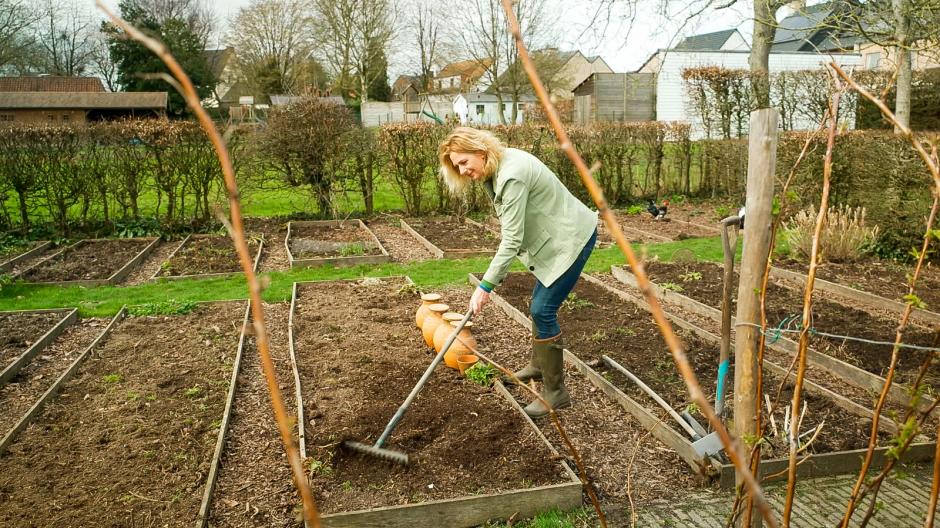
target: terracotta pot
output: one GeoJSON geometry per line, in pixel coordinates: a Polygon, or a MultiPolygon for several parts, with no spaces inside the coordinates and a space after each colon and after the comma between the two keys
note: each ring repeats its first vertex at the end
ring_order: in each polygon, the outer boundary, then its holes
{"type": "MultiPolygon", "coordinates": [[[[454,329],[448,324],[443,324],[438,326],[433,335],[433,347],[436,352],[440,352],[441,349],[444,343],[454,329]]],[[[454,321],[459,321],[463,319],[463,314],[452,312],[445,312],[442,316],[443,321],[447,323],[454,321]]]]}
{"type": "Polygon", "coordinates": [[[432,293],[422,294],[421,297],[422,303],[417,310],[415,318],[416,324],[419,329],[422,328],[422,323],[428,312],[428,307],[432,304],[439,303],[442,297],[440,294],[432,293]]]}
{"type": "Polygon", "coordinates": [[[433,347],[433,335],[438,326],[443,323],[442,315],[449,310],[449,305],[437,303],[429,305],[427,314],[422,323],[422,331],[424,339],[428,347],[433,347]]]}
{"type": "Polygon", "coordinates": [[[467,355],[462,355],[457,358],[458,369],[461,375],[464,375],[466,370],[470,368],[479,361],[478,356],[471,354],[465,354],[467,355]]]}
{"type": "MultiPolygon", "coordinates": [[[[447,366],[451,368],[458,369],[457,358],[462,355],[473,354],[473,350],[475,350],[477,345],[475,340],[471,333],[473,323],[468,321],[444,356],[444,360],[447,366]]],[[[454,327],[459,326],[459,321],[449,323],[454,327]]]]}

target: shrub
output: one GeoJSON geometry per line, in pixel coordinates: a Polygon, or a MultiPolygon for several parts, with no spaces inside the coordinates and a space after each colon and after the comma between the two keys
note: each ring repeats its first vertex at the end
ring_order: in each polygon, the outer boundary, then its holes
{"type": "MultiPolygon", "coordinates": [[[[879,231],[878,226],[868,227],[865,221],[866,212],[863,207],[838,206],[829,208],[820,243],[820,250],[823,260],[834,262],[847,262],[858,260],[876,239],[879,231]]],[[[800,210],[784,227],[783,235],[792,257],[799,256],[807,259],[811,254],[812,242],[816,220],[816,212],[812,208],[800,210]]]]}

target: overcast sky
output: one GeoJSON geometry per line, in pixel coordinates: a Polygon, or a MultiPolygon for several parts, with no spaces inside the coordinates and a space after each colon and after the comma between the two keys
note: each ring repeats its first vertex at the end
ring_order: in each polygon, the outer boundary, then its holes
{"type": "MultiPolygon", "coordinates": [[[[656,5],[666,0],[639,0],[639,13],[616,12],[600,16],[607,24],[589,24],[596,17],[590,6],[596,6],[598,1],[558,0],[547,0],[555,5],[551,10],[557,18],[562,30],[562,39],[558,47],[564,50],[578,49],[587,55],[600,55],[616,72],[635,71],[657,49],[670,46],[685,36],[733,28],[737,28],[749,41],[751,32],[750,12],[752,13],[751,0],[740,0],[732,7],[718,11],[708,11],[688,22],[689,15],[708,0],[672,0],[672,11],[665,16],[656,12],[656,5]]],[[[222,25],[241,8],[250,5],[250,0],[207,0],[222,25]]],[[[404,42],[391,58],[389,77],[391,82],[399,74],[408,73],[403,55],[407,53],[411,43],[404,42]]],[[[116,9],[118,0],[104,0],[106,4],[116,9]]],[[[88,0],[93,7],[94,1],[88,0]]]]}

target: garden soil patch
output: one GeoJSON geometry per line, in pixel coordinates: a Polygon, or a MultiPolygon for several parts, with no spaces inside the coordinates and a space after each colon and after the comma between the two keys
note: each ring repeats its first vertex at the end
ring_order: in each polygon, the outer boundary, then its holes
{"type": "MultiPolygon", "coordinates": [[[[672,222],[668,214],[664,220],[655,220],[647,211],[633,215],[618,212],[614,212],[618,222],[622,227],[635,229],[672,240],[682,240],[691,238],[719,236],[717,232],[679,222],[672,222]]],[[[641,237],[643,242],[661,242],[662,240],[655,237],[641,237]]],[[[628,239],[635,235],[626,232],[628,239]]],[[[606,225],[603,229],[606,235],[606,225]]]]}
{"type": "Polygon", "coordinates": [[[414,324],[414,313],[420,303],[417,293],[400,289],[405,281],[368,279],[361,282],[310,283],[299,286],[294,330],[295,348],[303,393],[307,452],[312,484],[321,512],[332,513],[484,494],[565,482],[569,479],[545,445],[509,402],[493,390],[485,389],[459,376],[455,370],[439,366],[387,442],[386,447],[408,453],[412,462],[407,468],[340,448],[344,439],[373,443],[433,358],[414,324]]]}
{"type": "Polygon", "coordinates": [[[9,365],[53,327],[65,316],[65,312],[0,312],[0,372],[9,365]]]}
{"type": "Polygon", "coordinates": [[[408,225],[441,250],[462,250],[495,251],[499,244],[499,236],[488,230],[468,222],[463,222],[451,217],[422,218],[409,218],[405,220],[408,225]]]}
{"type": "MultiPolygon", "coordinates": [[[[861,310],[829,301],[816,294],[813,303],[813,327],[822,332],[879,341],[893,342],[898,321],[880,318],[861,310]]],[[[652,280],[661,286],[682,288],[681,293],[707,305],[720,309],[723,266],[707,263],[671,264],[651,262],[646,264],[646,270],[652,280]]],[[[819,336],[811,338],[811,345],[818,350],[877,375],[885,376],[890,361],[892,346],[866,343],[819,336]]],[[[792,314],[799,318],[802,312],[802,292],[783,287],[771,282],[768,287],[767,304],[768,326],[775,326],[792,314]]],[[[926,352],[914,350],[902,350],[898,367],[898,381],[905,383],[912,381],[924,359],[926,352]]],[[[929,346],[933,341],[933,335],[928,331],[915,325],[909,325],[904,337],[905,343],[929,346]]],[[[928,375],[930,382],[937,386],[940,381],[940,373],[935,366],[928,375]]],[[[787,335],[794,340],[798,340],[798,333],[787,335]]],[[[737,292],[737,273],[733,291],[737,292]]]]}
{"type": "MultiPolygon", "coordinates": [[[[63,248],[51,245],[27,258],[20,261],[15,264],[10,268],[1,273],[15,276],[42,260],[50,256],[63,248]]],[[[15,258],[16,255],[11,255],[0,259],[0,261],[3,261],[15,258]]]]}
{"type": "Polygon", "coordinates": [[[141,263],[139,267],[129,274],[122,284],[127,285],[136,285],[148,282],[160,269],[163,262],[182,244],[182,239],[170,241],[161,241],[145,259],[141,263]]]}
{"type": "Polygon", "coordinates": [[[379,255],[383,254],[367,231],[360,228],[358,221],[352,221],[337,225],[326,225],[292,224],[290,245],[292,254],[295,259],[302,258],[379,255]]]}
{"type": "MultiPolygon", "coordinates": [[[[558,412],[565,431],[583,459],[588,476],[592,480],[605,509],[624,507],[629,503],[628,492],[637,506],[658,500],[681,497],[692,490],[700,489],[700,479],[677,454],[647,432],[637,420],[599,390],[573,366],[566,365],[566,384],[574,405],[558,412]]],[[[482,352],[508,369],[518,370],[528,362],[531,352],[529,332],[494,305],[489,305],[475,319],[474,333],[482,352]]],[[[557,430],[549,420],[537,420],[536,424],[557,450],[570,460],[570,453],[557,430]]],[[[443,291],[446,300],[453,303],[459,300],[461,307],[467,305],[471,292],[467,289],[443,291]]],[[[526,405],[533,399],[529,392],[516,387],[509,388],[521,405],[526,405]]]]}
{"type": "Polygon", "coordinates": [[[0,249],[0,264],[16,257],[31,250],[32,249],[37,247],[44,242],[40,241],[33,241],[20,244],[14,244],[0,249]]]}
{"type": "Polygon", "coordinates": [[[432,259],[433,255],[409,233],[401,229],[398,217],[383,216],[365,222],[375,234],[395,262],[407,262],[422,261],[432,259]]]}
{"type": "MultiPolygon", "coordinates": [[[[298,500],[291,473],[274,417],[254,337],[247,335],[225,448],[222,455],[221,466],[210,510],[210,525],[217,528],[232,527],[284,528],[297,527],[298,500]]],[[[288,327],[289,303],[264,305],[266,327],[268,331],[270,350],[281,392],[291,415],[295,414],[293,403],[294,386],[288,347],[288,327]]]]}
{"type": "MultiPolygon", "coordinates": [[[[238,272],[242,271],[232,239],[227,236],[195,237],[190,239],[174,256],[161,266],[163,270],[160,276],[182,276],[218,273],[238,272]]],[[[248,239],[249,257],[253,263],[258,249],[258,241],[254,239],[248,239]]]]}
{"type": "Polygon", "coordinates": [[[29,282],[44,282],[80,280],[98,280],[107,279],[119,270],[150,244],[153,240],[125,239],[107,239],[89,241],[74,249],[69,248],[62,253],[42,263],[23,274],[22,278],[29,282]]]}
{"type": "MultiPolygon", "coordinates": [[[[627,303],[599,286],[582,280],[576,286],[573,294],[559,312],[559,323],[562,329],[566,347],[586,362],[599,361],[601,355],[607,355],[635,374],[677,410],[690,410],[703,425],[707,419],[691,405],[686,386],[676,368],[671,355],[658,329],[647,312],[627,303]]],[[[821,432],[809,452],[828,452],[867,447],[867,432],[870,428],[870,420],[861,419],[835,408],[829,400],[803,393],[809,407],[800,432],[808,430],[825,421],[821,432]]],[[[679,332],[691,364],[705,395],[714,395],[719,348],[691,334],[679,332]]],[[[526,273],[512,273],[504,280],[497,292],[524,313],[528,311],[528,302],[535,279],[526,273]]],[[[624,375],[600,362],[595,368],[617,387],[657,415],[664,411],[624,375]]],[[[787,445],[780,439],[770,439],[769,449],[764,450],[766,459],[786,455],[787,445]]],[[[783,423],[783,411],[791,393],[786,388],[774,413],[778,429],[783,423]]],[[[775,377],[765,374],[765,383],[776,390],[780,383],[775,377]]],[[[765,418],[766,431],[773,429],[770,421],[765,418]]],[[[679,424],[669,423],[672,428],[681,431],[679,424]]]]}
{"type": "Polygon", "coordinates": [[[244,218],[244,226],[248,232],[261,234],[266,242],[259,266],[259,272],[286,270],[290,268],[286,247],[284,243],[287,231],[287,222],[282,219],[272,218],[253,218],[244,218]]]}
{"type": "Polygon", "coordinates": [[[100,319],[85,319],[69,326],[46,348],[0,389],[0,437],[4,436],[26,413],[32,406],[104,329],[108,325],[108,320],[100,319]]]}
{"type": "Polygon", "coordinates": [[[188,315],[129,318],[112,331],[35,423],[22,432],[0,461],[0,526],[46,526],[103,527],[192,525],[197,519],[222,416],[245,307],[243,302],[204,304],[188,315]]]}
{"type": "MultiPolygon", "coordinates": [[[[867,260],[849,263],[833,263],[827,262],[817,268],[817,277],[899,302],[904,302],[903,298],[909,292],[908,277],[913,275],[914,267],[888,261],[874,260],[867,260]]],[[[922,270],[917,282],[916,295],[927,304],[927,310],[940,313],[940,272],[935,265],[926,265],[922,270]]],[[[782,268],[805,274],[808,270],[808,263],[786,260],[774,264],[782,268]]]]}

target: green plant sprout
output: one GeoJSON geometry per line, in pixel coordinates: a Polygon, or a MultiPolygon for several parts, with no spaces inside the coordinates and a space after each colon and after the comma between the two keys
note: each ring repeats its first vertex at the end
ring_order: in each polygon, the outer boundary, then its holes
{"type": "Polygon", "coordinates": [[[498,373],[498,369],[487,363],[480,361],[465,371],[465,377],[478,384],[485,387],[490,385],[498,373]]]}
{"type": "Polygon", "coordinates": [[[663,290],[672,291],[677,292],[675,293],[680,293],[684,291],[683,287],[675,283],[667,282],[660,285],[663,290]]]}
{"type": "Polygon", "coordinates": [[[702,279],[702,274],[699,272],[693,272],[695,271],[679,275],[679,278],[684,282],[698,281],[702,279]]]}

